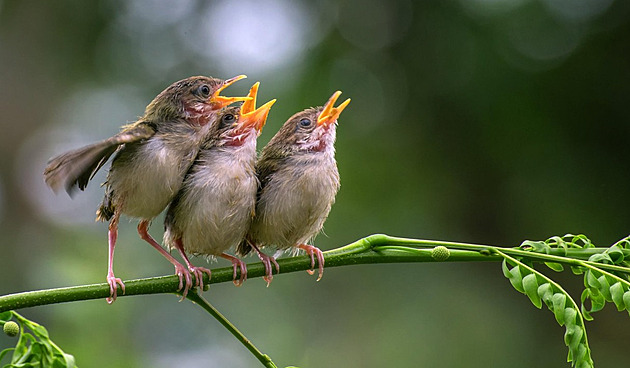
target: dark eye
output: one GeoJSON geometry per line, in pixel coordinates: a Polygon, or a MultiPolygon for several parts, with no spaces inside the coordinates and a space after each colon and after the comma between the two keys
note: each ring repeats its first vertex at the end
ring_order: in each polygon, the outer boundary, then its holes
{"type": "Polygon", "coordinates": [[[207,85],[202,85],[199,89],[200,94],[204,97],[209,97],[210,95],[210,87],[207,85]]]}
{"type": "Polygon", "coordinates": [[[235,120],[235,116],[232,114],[225,114],[222,119],[222,123],[224,126],[231,125],[235,120]]]}
{"type": "Polygon", "coordinates": [[[299,126],[304,127],[309,127],[311,124],[311,120],[307,118],[304,118],[299,121],[299,126]]]}

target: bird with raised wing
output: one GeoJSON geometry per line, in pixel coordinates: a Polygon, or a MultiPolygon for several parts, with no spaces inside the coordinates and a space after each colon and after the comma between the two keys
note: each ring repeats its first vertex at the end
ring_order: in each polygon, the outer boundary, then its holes
{"type": "Polygon", "coordinates": [[[143,116],[133,123],[122,128],[121,132],[110,138],[63,154],[50,160],[44,173],[46,183],[56,192],[63,188],[71,195],[76,187],[83,190],[99,169],[114,155],[105,184],[105,196],[97,214],[97,220],[109,221],[109,250],[107,280],[110,290],[109,304],[116,299],[119,285],[124,295],[124,283],[114,275],[113,260],[118,231],[118,225],[121,214],[140,219],[138,230],[140,237],[151,244],[173,264],[180,279],[180,289],[191,286],[192,281],[188,270],[160,246],[148,233],[149,222],[166,208],[180,188],[185,175],[196,156],[203,139],[218,111],[234,102],[250,100],[250,97],[226,97],[219,95],[224,89],[245,76],[241,75],[227,80],[201,76],[190,77],[172,84],[154,98],[146,108],[143,116]]]}

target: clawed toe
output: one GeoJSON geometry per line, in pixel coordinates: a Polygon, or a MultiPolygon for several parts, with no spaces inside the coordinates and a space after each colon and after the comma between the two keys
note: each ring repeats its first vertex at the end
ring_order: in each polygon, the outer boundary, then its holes
{"type": "Polygon", "coordinates": [[[226,253],[224,253],[219,256],[228,260],[232,263],[233,267],[233,284],[236,286],[241,286],[247,279],[247,269],[246,265],[243,261],[238,258],[233,256],[226,253]],[[237,281],[237,276],[238,268],[240,268],[240,276],[237,281]]]}
{"type": "Polygon", "coordinates": [[[194,274],[196,281],[196,286],[198,286],[203,290],[204,286],[203,281],[203,275],[204,273],[208,275],[210,280],[211,276],[211,272],[209,269],[201,267],[191,267],[190,266],[189,271],[194,274]]]}
{"type": "Polygon", "coordinates": [[[110,297],[106,298],[107,304],[111,304],[116,300],[117,296],[117,291],[119,285],[124,296],[125,292],[125,286],[121,279],[120,278],[116,278],[113,274],[108,274],[107,279],[110,289],[110,297]]]}
{"type": "Polygon", "coordinates": [[[318,282],[323,277],[324,265],[325,260],[324,259],[323,252],[318,248],[314,246],[302,244],[297,247],[304,250],[310,256],[311,260],[311,269],[306,271],[311,275],[315,274],[314,273],[315,263],[315,257],[317,257],[318,265],[318,270],[319,272],[317,280],[318,282]]]}

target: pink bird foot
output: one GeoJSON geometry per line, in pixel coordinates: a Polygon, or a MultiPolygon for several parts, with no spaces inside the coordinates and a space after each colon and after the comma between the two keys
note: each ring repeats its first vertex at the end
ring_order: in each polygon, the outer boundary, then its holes
{"type": "Polygon", "coordinates": [[[273,275],[272,262],[275,266],[278,274],[280,271],[279,265],[273,256],[269,256],[262,252],[257,245],[252,242],[248,240],[248,242],[256,252],[258,256],[261,260],[265,268],[265,276],[263,276],[263,280],[267,282],[267,286],[268,288],[273,279],[273,275]]]}
{"type": "Polygon", "coordinates": [[[318,281],[322,279],[324,268],[324,259],[323,252],[318,248],[314,246],[303,244],[299,244],[298,248],[305,250],[308,255],[310,256],[311,260],[311,269],[306,271],[311,275],[314,275],[315,257],[317,257],[318,263],[318,268],[319,274],[317,280],[318,281]]]}
{"type": "Polygon", "coordinates": [[[193,286],[192,278],[190,273],[186,267],[180,263],[176,263],[178,264],[174,264],[175,269],[175,273],[179,279],[178,289],[177,290],[182,292],[182,298],[179,300],[182,301],[186,297],[188,292],[193,286]]]}
{"type": "Polygon", "coordinates": [[[211,277],[211,270],[203,267],[192,266],[190,263],[188,269],[195,277],[196,281],[196,286],[199,286],[202,291],[204,287],[203,280],[203,275],[204,273],[208,275],[210,281],[211,277]]]}
{"type": "Polygon", "coordinates": [[[117,291],[119,285],[124,296],[125,292],[125,286],[121,279],[114,276],[113,272],[108,272],[107,279],[110,289],[110,297],[106,298],[107,304],[111,304],[116,300],[117,296],[117,291]]]}
{"type": "Polygon", "coordinates": [[[186,263],[187,269],[178,261],[177,264],[173,263],[175,265],[175,269],[181,271],[176,273],[181,276],[179,276],[179,290],[181,290],[182,284],[182,278],[181,274],[184,274],[186,278],[186,286],[182,294],[182,301],[188,294],[188,290],[193,286],[192,281],[190,274],[195,275],[195,286],[199,286],[203,291],[203,275],[204,273],[208,275],[208,278],[212,277],[212,272],[206,268],[193,266],[189,259],[184,250],[184,245],[181,239],[177,239],[175,242],[175,247],[186,263]]]}
{"type": "Polygon", "coordinates": [[[232,262],[233,266],[233,282],[235,286],[241,286],[247,279],[247,268],[245,263],[241,260],[235,257],[225,253],[224,253],[219,256],[232,262]],[[240,277],[237,282],[237,271],[239,267],[241,271],[240,273],[240,277]]]}

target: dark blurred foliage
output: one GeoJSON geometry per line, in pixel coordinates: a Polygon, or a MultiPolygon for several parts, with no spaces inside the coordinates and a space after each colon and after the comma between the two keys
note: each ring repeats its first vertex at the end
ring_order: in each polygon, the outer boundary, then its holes
{"type": "MultiPolygon", "coordinates": [[[[317,246],[327,250],[375,232],[401,236],[514,246],[526,239],[541,239],[570,232],[587,234],[597,245],[606,246],[629,234],[630,166],[627,142],[630,135],[630,1],[597,0],[326,1],[212,2],[193,1],[5,1],[0,1],[0,232],[3,236],[0,293],[105,281],[106,267],[106,225],[92,223],[104,174],[72,200],[64,194],[56,196],[44,186],[41,173],[49,156],[113,134],[123,123],[134,120],[153,97],[171,82],[197,73],[227,78],[244,72],[250,78],[228,90],[243,94],[256,79],[262,81],[260,101],[279,98],[258,145],[263,146],[288,116],[309,106],[321,105],[337,88],[353,100],[339,122],[337,149],[343,187],[317,246]]],[[[567,367],[563,333],[550,312],[536,310],[524,296],[511,289],[498,264],[407,264],[328,268],[321,283],[303,273],[276,277],[269,289],[257,278],[238,289],[229,284],[212,286],[206,296],[281,366],[334,367],[427,366],[436,367],[567,367]]],[[[53,339],[84,367],[258,366],[253,357],[211,318],[191,304],[169,295],[122,298],[109,307],[104,300],[34,308],[23,313],[47,326],[53,339]]],[[[615,367],[629,358],[630,320],[609,306],[586,326],[597,367],[615,367]]],[[[122,226],[116,261],[116,275],[125,279],[172,273],[170,265],[136,236],[134,222],[122,226]]],[[[553,274],[578,299],[581,281],[569,274],[553,274]]],[[[161,219],[156,220],[151,232],[161,237],[161,219]]],[[[14,342],[2,336],[3,348],[14,342]]]]}

